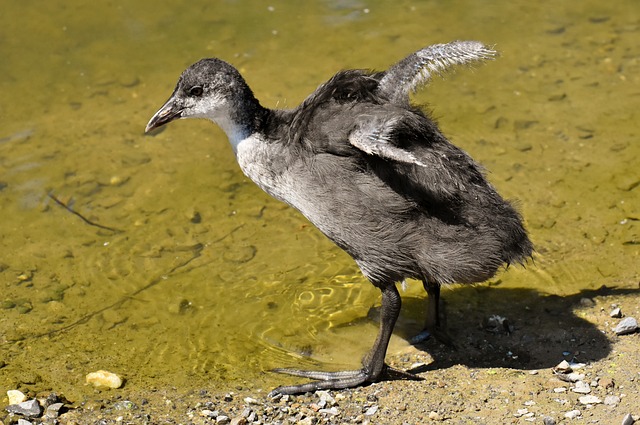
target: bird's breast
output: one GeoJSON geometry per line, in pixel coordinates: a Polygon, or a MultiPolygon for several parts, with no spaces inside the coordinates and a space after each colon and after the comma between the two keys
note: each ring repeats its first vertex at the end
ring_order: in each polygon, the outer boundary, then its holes
{"type": "Polygon", "coordinates": [[[289,167],[288,160],[289,156],[284,146],[275,143],[267,142],[260,134],[253,134],[238,142],[236,150],[236,155],[238,163],[243,173],[262,189],[270,195],[279,200],[295,206],[295,196],[294,192],[290,186],[290,179],[286,178],[289,167]]]}

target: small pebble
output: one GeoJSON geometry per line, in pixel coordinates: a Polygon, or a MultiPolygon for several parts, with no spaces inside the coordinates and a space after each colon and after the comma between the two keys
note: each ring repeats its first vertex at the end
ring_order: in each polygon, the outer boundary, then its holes
{"type": "Polygon", "coordinates": [[[558,364],[554,369],[553,367],[554,372],[559,373],[568,373],[572,372],[572,369],[569,363],[565,360],[564,360],[558,364]]]}
{"type": "Polygon", "coordinates": [[[231,419],[227,416],[225,415],[221,415],[216,418],[216,424],[225,425],[230,423],[231,421],[231,419]]]}
{"type": "Polygon", "coordinates": [[[615,318],[620,318],[622,317],[622,313],[620,308],[619,307],[615,307],[610,313],[610,317],[615,318]]]}
{"type": "Polygon", "coordinates": [[[199,412],[200,416],[205,417],[212,418],[217,417],[217,413],[208,409],[205,409],[199,412]]]}
{"type": "Polygon", "coordinates": [[[19,419],[18,420],[17,425],[32,425],[32,422],[29,421],[21,418],[19,419]]]}
{"type": "Polygon", "coordinates": [[[544,425],[556,425],[556,423],[555,419],[547,416],[546,415],[543,419],[543,421],[544,425]]]}
{"type": "Polygon", "coordinates": [[[576,409],[565,413],[564,416],[565,417],[569,419],[573,419],[579,417],[581,414],[580,410],[578,410],[576,409]]]}
{"type": "Polygon", "coordinates": [[[39,417],[42,412],[42,408],[39,404],[37,400],[33,399],[31,400],[25,401],[18,404],[7,405],[6,410],[10,413],[12,413],[24,416],[28,418],[32,418],[39,417]]]}
{"type": "Polygon", "coordinates": [[[122,387],[122,379],[117,375],[113,373],[103,370],[98,370],[100,371],[93,372],[86,375],[86,383],[92,384],[97,387],[118,388],[122,387]]]}
{"type": "Polygon", "coordinates": [[[84,402],[83,408],[87,410],[88,411],[97,411],[103,408],[104,406],[101,402],[94,400],[88,400],[85,404],[84,402]]]}
{"type": "Polygon", "coordinates": [[[229,425],[244,425],[248,424],[247,418],[240,416],[232,419],[229,425]]]}
{"type": "Polygon", "coordinates": [[[592,307],[596,304],[595,303],[592,299],[588,298],[581,298],[580,300],[580,304],[585,307],[592,307]]]}
{"type": "Polygon", "coordinates": [[[589,385],[583,381],[577,381],[572,389],[573,392],[584,394],[588,394],[592,391],[589,385]]]}
{"type": "Polygon", "coordinates": [[[511,333],[512,330],[510,326],[509,320],[505,317],[498,315],[493,315],[484,320],[484,326],[487,331],[494,333],[499,333],[504,332],[508,334],[511,333]]]}
{"type": "Polygon", "coordinates": [[[612,378],[608,377],[603,377],[598,381],[598,385],[607,389],[609,388],[613,388],[615,387],[615,383],[612,378]]]}
{"type": "Polygon", "coordinates": [[[255,405],[259,404],[259,401],[255,399],[250,397],[246,397],[245,399],[244,397],[244,402],[251,405],[255,405]]]}
{"type": "Polygon", "coordinates": [[[10,405],[17,404],[24,402],[27,398],[25,394],[18,390],[8,390],[7,393],[8,401],[10,405]]]}
{"type": "Polygon", "coordinates": [[[578,399],[581,404],[585,405],[594,404],[598,404],[602,403],[602,401],[599,397],[592,395],[585,395],[587,396],[582,396],[578,399]]]}
{"type": "Polygon", "coordinates": [[[58,403],[54,403],[50,405],[46,408],[45,415],[43,415],[47,418],[54,419],[58,417],[63,406],[63,403],[59,402],[58,403]]]}
{"type": "Polygon", "coordinates": [[[329,414],[335,416],[339,414],[339,410],[334,406],[329,409],[320,409],[319,412],[329,414]]]}
{"type": "Polygon", "coordinates": [[[617,335],[624,335],[628,334],[633,333],[637,330],[638,326],[636,319],[632,317],[626,317],[618,323],[614,331],[617,335]]]}
{"type": "Polygon", "coordinates": [[[615,406],[620,403],[621,400],[620,397],[613,395],[607,395],[604,400],[604,404],[610,406],[615,406]]]}
{"type": "Polygon", "coordinates": [[[297,422],[297,425],[313,425],[316,423],[315,418],[309,417],[307,417],[297,422]]]}
{"type": "Polygon", "coordinates": [[[364,412],[365,416],[371,416],[375,414],[378,410],[378,405],[374,405],[370,407],[364,412]]]}
{"type": "Polygon", "coordinates": [[[113,406],[115,410],[132,410],[137,409],[137,406],[132,402],[128,400],[122,400],[114,403],[113,406]]]}
{"type": "Polygon", "coordinates": [[[429,414],[429,419],[436,421],[439,421],[440,419],[440,415],[435,411],[431,411],[429,414]]]}
{"type": "Polygon", "coordinates": [[[584,374],[576,373],[577,372],[573,372],[568,374],[567,374],[562,378],[567,378],[562,380],[566,380],[568,382],[576,382],[584,380],[585,376],[584,374]]]}
{"type": "Polygon", "coordinates": [[[320,397],[320,403],[324,403],[324,405],[328,404],[332,406],[336,405],[336,400],[332,397],[328,391],[316,391],[316,395],[320,397]]]}
{"type": "Polygon", "coordinates": [[[113,186],[120,186],[128,181],[128,177],[126,178],[124,178],[120,176],[112,176],[109,181],[109,184],[113,186]]]}
{"type": "Polygon", "coordinates": [[[629,414],[629,413],[625,415],[622,421],[622,425],[633,425],[635,421],[634,420],[631,414],[629,414]]]}

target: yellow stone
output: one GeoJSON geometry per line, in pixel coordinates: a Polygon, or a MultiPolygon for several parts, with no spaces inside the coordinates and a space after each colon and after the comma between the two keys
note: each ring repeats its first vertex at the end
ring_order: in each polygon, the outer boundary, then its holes
{"type": "Polygon", "coordinates": [[[7,393],[9,404],[9,405],[18,404],[24,402],[27,398],[25,394],[18,390],[8,390],[7,393]]]}
{"type": "Polygon", "coordinates": [[[122,384],[122,379],[117,375],[113,373],[103,370],[98,370],[98,371],[90,373],[86,375],[86,383],[91,384],[97,387],[119,388],[122,384]]]}

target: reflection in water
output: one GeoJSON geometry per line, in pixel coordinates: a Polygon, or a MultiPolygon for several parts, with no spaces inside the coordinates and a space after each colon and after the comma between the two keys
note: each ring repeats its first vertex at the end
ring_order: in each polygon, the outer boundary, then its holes
{"type": "MultiPolygon", "coordinates": [[[[53,1],[34,9],[20,2],[5,6],[1,17],[0,110],[0,274],[2,285],[0,327],[2,383],[6,388],[33,381],[32,388],[55,387],[71,395],[85,390],[78,384],[88,371],[105,368],[123,375],[131,387],[172,385],[187,389],[219,384],[269,387],[282,378],[261,373],[274,367],[356,366],[376,333],[376,322],[367,316],[379,293],[362,279],[353,261],[310,226],[299,214],[269,198],[242,176],[222,133],[206,122],[174,126],[154,137],[142,137],[144,124],[185,66],[204,56],[220,56],[237,66],[268,107],[294,106],[337,69],[356,67],[382,68],[422,46],[459,39],[477,39],[495,45],[503,56],[487,66],[434,81],[415,101],[429,104],[445,133],[487,167],[491,181],[506,195],[517,200],[539,251],[534,265],[526,269],[512,268],[487,285],[453,288],[445,293],[454,327],[476,326],[475,312],[491,314],[501,296],[515,308],[522,300],[517,288],[569,297],[604,284],[629,289],[638,281],[639,235],[637,109],[639,70],[637,5],[632,0],[617,2],[615,11],[600,2],[537,4],[516,1],[498,6],[460,0],[455,2],[307,2],[268,7],[260,2],[190,3],[189,8],[140,2],[124,5],[95,4],[66,8],[53,1]],[[91,226],[47,196],[51,194],[91,222],[123,230],[119,233],[91,226]]],[[[397,335],[407,337],[420,328],[422,288],[414,284],[409,287],[397,335]]],[[[404,344],[396,337],[391,354],[404,344]]]]}

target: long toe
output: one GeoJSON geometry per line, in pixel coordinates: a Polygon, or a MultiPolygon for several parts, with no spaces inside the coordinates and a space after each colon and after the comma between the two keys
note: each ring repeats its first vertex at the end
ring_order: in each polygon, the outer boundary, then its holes
{"type": "Polygon", "coordinates": [[[278,395],[293,394],[297,394],[319,390],[328,389],[341,389],[355,387],[360,385],[370,380],[370,376],[364,369],[358,370],[332,372],[312,371],[308,371],[292,369],[275,369],[274,372],[283,373],[317,380],[315,381],[297,385],[287,386],[280,386],[269,393],[269,397],[274,397],[278,395]]]}
{"type": "Polygon", "coordinates": [[[297,394],[319,390],[330,389],[341,389],[355,387],[367,383],[375,382],[381,380],[396,380],[400,379],[407,380],[424,380],[421,377],[412,373],[393,368],[385,364],[382,372],[380,376],[374,377],[364,369],[347,371],[330,372],[316,371],[310,371],[294,369],[273,369],[274,372],[315,379],[315,381],[299,385],[285,386],[278,387],[269,393],[269,397],[275,397],[279,395],[292,394],[297,394]]]}
{"type": "Polygon", "coordinates": [[[425,379],[411,372],[406,371],[394,368],[385,364],[384,379],[393,380],[404,380],[421,381],[425,379]]]}

